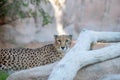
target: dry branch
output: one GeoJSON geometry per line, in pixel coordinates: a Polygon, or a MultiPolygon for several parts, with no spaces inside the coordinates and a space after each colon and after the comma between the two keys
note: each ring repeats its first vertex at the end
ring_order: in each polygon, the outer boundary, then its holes
{"type": "Polygon", "coordinates": [[[41,77],[50,75],[51,72],[53,68],[58,62],[57,62],[47,65],[33,68],[19,71],[12,74],[6,79],[9,80],[35,80],[33,79],[37,80],[39,77],[43,76],[41,77]]]}
{"type": "Polygon", "coordinates": [[[102,77],[99,79],[97,80],[120,80],[120,74],[108,74],[110,75],[106,75],[102,77]]]}
{"type": "Polygon", "coordinates": [[[50,77],[49,76],[49,80],[73,80],[73,79],[75,76],[78,70],[84,67],[84,66],[98,62],[104,61],[108,59],[114,58],[120,56],[120,50],[119,52],[120,48],[120,43],[115,45],[114,45],[104,48],[98,50],[88,51],[81,51],[76,54],[75,52],[73,56],[72,54],[72,57],[68,58],[68,56],[65,60],[65,58],[62,60],[60,62],[54,69],[50,77]]]}
{"type": "Polygon", "coordinates": [[[53,70],[48,80],[73,80],[73,79],[75,76],[78,70],[87,65],[102,61],[113,58],[120,56],[120,44],[112,45],[112,46],[97,50],[89,51],[83,51],[84,49],[81,51],[81,49],[86,47],[87,48],[89,49],[90,44],[96,42],[100,41],[109,42],[116,42],[120,41],[120,32],[101,32],[89,31],[85,31],[81,34],[82,38],[82,40],[80,36],[78,39],[78,42],[77,43],[65,56],[58,64],[53,70]]]}

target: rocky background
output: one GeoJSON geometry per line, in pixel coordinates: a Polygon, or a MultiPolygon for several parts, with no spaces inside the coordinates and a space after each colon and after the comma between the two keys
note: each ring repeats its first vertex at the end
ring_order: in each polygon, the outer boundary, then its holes
{"type": "MultiPolygon", "coordinates": [[[[65,2],[61,4],[65,7],[64,8],[62,14],[62,16],[60,16],[61,22],[62,20],[61,24],[62,24],[64,29],[67,34],[72,34],[73,36],[73,40],[75,41],[79,35],[80,31],[83,29],[87,29],[99,31],[120,31],[120,0],[61,0],[61,1],[65,2]]],[[[18,19],[8,23],[4,24],[3,25],[4,22],[2,18],[0,21],[0,46],[1,48],[16,47],[28,47],[33,48],[40,47],[46,44],[50,43],[54,41],[54,37],[53,36],[54,34],[58,34],[56,23],[55,15],[55,11],[52,4],[42,4],[42,7],[49,13],[52,18],[52,21],[48,25],[42,26],[42,21],[41,17],[37,17],[35,20],[34,17],[30,17],[22,19],[18,19]]],[[[120,69],[118,64],[112,65],[113,64],[120,60],[118,58],[117,60],[108,62],[102,64],[100,65],[102,66],[97,65],[94,66],[98,66],[93,68],[88,68],[81,70],[77,76],[76,76],[75,80],[96,80],[103,75],[107,73],[120,73],[120,69]],[[85,77],[87,76],[85,75],[90,75],[92,71],[95,71],[95,73],[93,72],[94,75],[85,77]],[[109,64],[109,66],[103,66],[104,65],[108,64],[107,65],[109,64]],[[100,71],[106,71],[101,73],[100,71]],[[97,73],[100,76],[96,76],[97,73]],[[116,67],[116,70],[114,70],[115,68],[113,67],[116,67]],[[99,66],[99,68],[96,68],[98,67],[99,66]],[[82,75],[81,73],[82,71],[82,75]]],[[[95,48],[100,47],[100,48],[105,46],[100,44],[94,47],[95,48]]],[[[31,7],[34,11],[34,6],[29,6],[30,9],[31,7]]]]}
{"type": "MultiPolygon", "coordinates": [[[[74,0],[64,0],[64,3],[61,3],[65,6],[61,17],[60,17],[62,21],[62,25],[64,26],[64,30],[69,34],[72,34],[74,39],[76,40],[78,36],[80,31],[84,28],[92,30],[103,31],[120,31],[120,0],[74,0]]],[[[35,19],[31,17],[31,18],[18,19],[7,24],[2,25],[2,21],[1,20],[0,31],[0,40],[19,44],[24,44],[32,42],[40,42],[49,41],[53,41],[54,39],[53,35],[56,34],[57,34],[56,25],[56,20],[54,16],[55,15],[54,12],[55,11],[52,5],[50,4],[43,4],[43,8],[49,13],[52,18],[52,23],[47,24],[49,25],[42,26],[41,18],[39,17],[38,17],[35,22],[35,19]]],[[[28,7],[34,9],[34,6],[30,7],[28,7]]]]}

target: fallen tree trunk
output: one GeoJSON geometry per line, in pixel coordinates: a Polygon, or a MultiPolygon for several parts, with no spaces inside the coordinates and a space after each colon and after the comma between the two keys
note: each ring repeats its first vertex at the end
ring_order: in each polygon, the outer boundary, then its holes
{"type": "MultiPolygon", "coordinates": [[[[83,30],[80,35],[77,41],[77,43],[65,56],[60,62],[54,69],[52,73],[49,78],[49,80],[72,80],[75,76],[78,70],[84,66],[86,66],[86,65],[101,61],[119,56],[120,54],[119,49],[120,51],[120,44],[115,45],[105,48],[98,50],[90,51],[86,51],[91,49],[91,44],[99,41],[106,42],[116,42],[120,41],[120,33],[118,32],[97,32],[93,31],[83,30]],[[111,50],[113,51],[110,51],[111,50]]],[[[43,68],[46,66],[39,67],[21,71],[19,72],[13,73],[13,74],[9,76],[7,80],[33,80],[33,78],[37,80],[40,76],[49,75],[48,73],[51,73],[51,69],[52,70],[54,65],[56,65],[58,63],[53,63],[53,64],[47,65],[47,68],[43,68]],[[42,73],[41,71],[42,69],[42,73]]]]}
{"type": "Polygon", "coordinates": [[[113,74],[109,75],[106,75],[100,78],[99,80],[120,80],[120,74],[113,74]]]}
{"type": "Polygon", "coordinates": [[[102,61],[113,58],[120,56],[120,44],[112,45],[112,46],[97,50],[89,51],[80,51],[82,47],[87,47],[92,43],[100,41],[105,42],[116,42],[120,41],[120,33],[118,32],[99,32],[89,31],[85,31],[85,33],[88,38],[85,38],[83,35],[83,40],[88,40],[86,41],[81,42],[80,38],[79,38],[77,43],[65,56],[58,64],[54,69],[51,74],[48,80],[73,80],[73,79],[75,76],[78,70],[87,65],[102,61]],[[82,43],[85,42],[85,44],[83,45],[80,44],[82,43]],[[88,46],[85,46],[86,45],[88,46]]]}
{"type": "Polygon", "coordinates": [[[57,62],[43,66],[33,68],[19,71],[12,74],[6,79],[8,80],[37,80],[41,77],[42,77],[50,75],[51,72],[53,68],[58,62],[57,62]]]}
{"type": "Polygon", "coordinates": [[[60,62],[54,69],[48,80],[73,80],[73,79],[75,76],[78,70],[84,67],[84,66],[98,62],[104,61],[108,59],[114,58],[120,56],[120,50],[119,52],[120,48],[120,44],[115,44],[117,45],[113,45],[102,49],[90,51],[82,51],[78,52],[78,54],[75,53],[71,56],[74,58],[68,58],[68,56],[65,60],[65,58],[62,60],[60,62]]]}

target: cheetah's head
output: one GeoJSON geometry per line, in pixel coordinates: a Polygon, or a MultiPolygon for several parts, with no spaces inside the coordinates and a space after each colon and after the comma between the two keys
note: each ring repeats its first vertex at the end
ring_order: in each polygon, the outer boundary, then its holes
{"type": "Polygon", "coordinates": [[[72,39],[72,35],[57,35],[53,36],[55,37],[55,46],[57,50],[61,52],[65,52],[69,50],[71,45],[72,39]]]}

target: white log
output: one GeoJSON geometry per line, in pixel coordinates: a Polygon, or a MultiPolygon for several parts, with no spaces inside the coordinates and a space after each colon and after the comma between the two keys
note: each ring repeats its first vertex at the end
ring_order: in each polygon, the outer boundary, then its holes
{"type": "Polygon", "coordinates": [[[54,12],[56,20],[56,27],[57,25],[56,29],[57,27],[57,31],[59,35],[63,34],[67,34],[66,33],[63,28],[63,24],[62,20],[63,12],[65,8],[65,0],[49,0],[54,10],[54,12]]]}
{"type": "Polygon", "coordinates": [[[6,79],[9,80],[31,80],[34,79],[32,80],[36,79],[36,80],[40,77],[42,76],[46,76],[50,75],[51,72],[53,68],[58,62],[57,62],[47,65],[33,68],[19,71],[12,74],[6,79]]]}
{"type": "Polygon", "coordinates": [[[120,32],[102,32],[88,31],[84,31],[84,33],[80,36],[82,36],[82,40],[81,38],[78,38],[78,42],[77,43],[65,56],[58,64],[53,70],[48,80],[73,80],[73,79],[75,76],[78,70],[85,66],[89,64],[91,64],[102,61],[113,58],[120,56],[120,44],[118,44],[105,48],[99,50],[89,51],[82,51],[84,50],[83,48],[89,49],[90,44],[93,42],[103,41],[106,42],[116,42],[120,41],[120,32]]]}
{"type": "Polygon", "coordinates": [[[67,56],[66,60],[65,58],[58,63],[58,64],[54,69],[48,80],[73,80],[73,79],[75,76],[78,70],[84,67],[84,66],[98,62],[99,62],[109,59],[114,58],[120,56],[120,50],[119,52],[120,48],[120,43],[115,45],[114,45],[104,48],[98,50],[88,51],[82,51],[75,53],[76,52],[71,52],[75,54],[71,55],[73,56],[69,58],[67,56]]]}
{"type": "Polygon", "coordinates": [[[95,40],[95,38],[97,42],[108,42],[106,43],[111,42],[120,42],[120,32],[95,32],[93,31],[92,33],[94,37],[93,39],[95,40]]]}
{"type": "Polygon", "coordinates": [[[103,76],[99,79],[97,80],[120,80],[120,74],[108,74],[110,75],[105,75],[103,76]]]}

